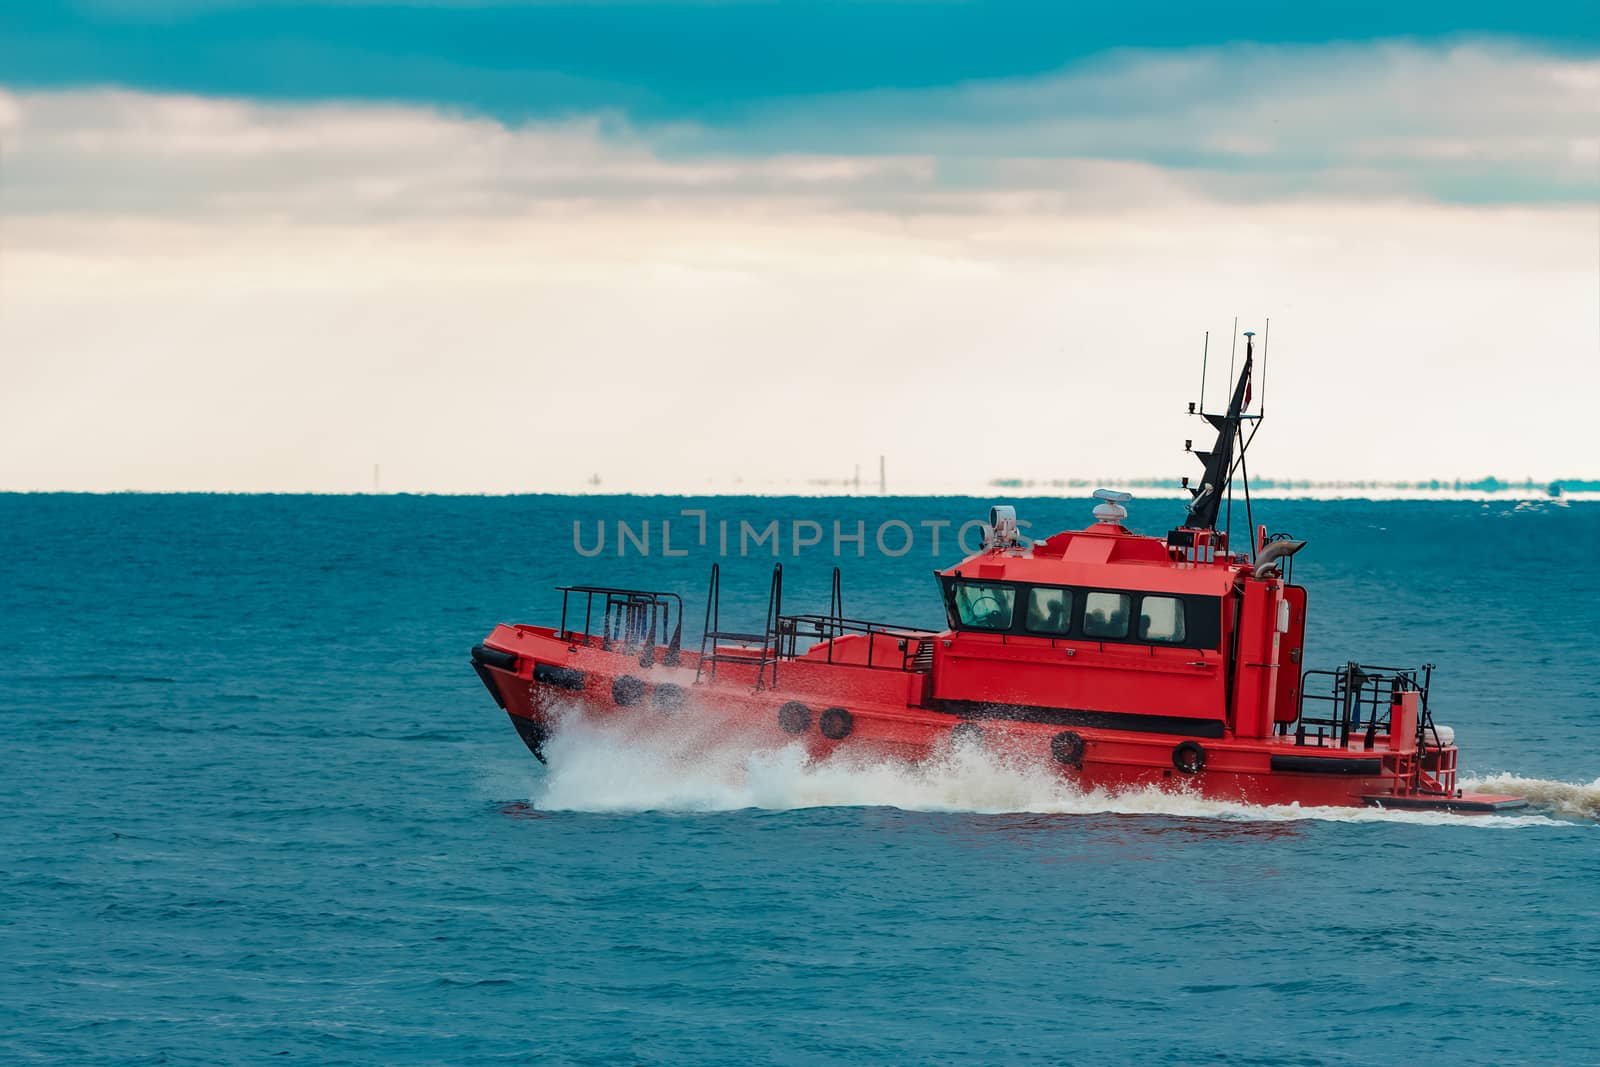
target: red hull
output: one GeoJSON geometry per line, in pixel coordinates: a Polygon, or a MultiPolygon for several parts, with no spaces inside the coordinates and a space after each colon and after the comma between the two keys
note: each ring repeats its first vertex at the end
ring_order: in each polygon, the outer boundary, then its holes
{"type": "MultiPolygon", "coordinates": [[[[599,638],[563,640],[550,628],[501,625],[490,634],[475,659],[481,677],[534,751],[559,726],[558,717],[573,708],[600,721],[633,721],[647,727],[682,730],[681,716],[727,734],[731,742],[766,750],[801,742],[817,760],[839,752],[914,762],[933,756],[959,738],[967,737],[1002,756],[1053,767],[1080,788],[1120,791],[1159,787],[1254,805],[1363,806],[1478,812],[1520,808],[1526,801],[1511,796],[1428,792],[1415,789],[1414,754],[1390,750],[1380,737],[1369,750],[1362,739],[1343,747],[1297,744],[1296,737],[1244,738],[1097,726],[1082,721],[1023,721],[1004,712],[956,714],[925,705],[927,675],[922,672],[813,661],[804,656],[784,662],[775,685],[769,674],[758,689],[759,663],[720,659],[714,673],[698,671],[698,656],[685,652],[676,666],[667,666],[664,645],[652,656],[603,650],[599,638]],[[1076,736],[1082,746],[1057,741],[1063,734],[1076,736]],[[1193,767],[1196,747],[1204,764],[1193,767]]],[[[1454,769],[1454,748],[1435,749],[1429,758],[1454,769]]]]}

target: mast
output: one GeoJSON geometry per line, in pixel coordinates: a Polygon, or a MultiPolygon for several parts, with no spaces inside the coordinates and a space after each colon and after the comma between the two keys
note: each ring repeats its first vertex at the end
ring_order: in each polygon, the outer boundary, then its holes
{"type": "Polygon", "coordinates": [[[1231,482],[1235,453],[1244,411],[1250,401],[1250,383],[1253,366],[1253,332],[1246,331],[1247,347],[1246,358],[1234,388],[1226,414],[1201,413],[1218,431],[1216,443],[1210,451],[1194,451],[1206,468],[1198,487],[1189,487],[1194,499],[1189,508],[1185,527],[1193,529],[1216,529],[1220,507],[1231,482]]]}

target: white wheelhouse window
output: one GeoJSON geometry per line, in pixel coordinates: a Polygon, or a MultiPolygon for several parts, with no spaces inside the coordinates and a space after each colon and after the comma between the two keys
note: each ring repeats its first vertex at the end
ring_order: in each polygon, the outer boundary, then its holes
{"type": "Polygon", "coordinates": [[[1182,643],[1186,636],[1184,602],[1174,597],[1146,595],[1141,600],[1139,634],[1140,640],[1158,643],[1182,643]]]}
{"type": "Polygon", "coordinates": [[[1015,587],[1004,583],[991,583],[960,581],[955,583],[953,597],[955,611],[960,627],[968,629],[1003,631],[1011,629],[1015,602],[1015,587]]]}
{"type": "Polygon", "coordinates": [[[1132,605],[1132,598],[1129,594],[1103,591],[1093,591],[1086,594],[1083,623],[1083,634],[1089,638],[1123,639],[1127,636],[1129,628],[1129,617],[1132,605]]]}

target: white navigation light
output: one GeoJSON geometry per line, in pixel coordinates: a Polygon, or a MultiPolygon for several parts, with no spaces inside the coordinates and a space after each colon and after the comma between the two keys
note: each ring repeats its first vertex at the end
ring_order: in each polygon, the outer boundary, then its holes
{"type": "Polygon", "coordinates": [[[1095,491],[1093,496],[1103,502],[1093,509],[1093,515],[1097,522],[1120,525],[1127,518],[1127,509],[1121,505],[1134,499],[1131,493],[1101,488],[1095,491]]]}

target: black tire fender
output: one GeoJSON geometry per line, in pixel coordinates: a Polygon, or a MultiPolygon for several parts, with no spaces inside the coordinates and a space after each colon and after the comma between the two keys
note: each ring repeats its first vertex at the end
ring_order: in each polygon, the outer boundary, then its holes
{"type": "Polygon", "coordinates": [[[614,702],[620,706],[630,706],[637,703],[645,694],[647,688],[644,681],[634,676],[625,675],[614,679],[612,686],[612,694],[614,702]]]}
{"type": "Polygon", "coordinates": [[[1085,749],[1085,742],[1079,734],[1071,730],[1058,733],[1051,740],[1051,752],[1056,761],[1065,766],[1080,767],[1082,763],[1085,749]]]}
{"type": "Polygon", "coordinates": [[[1172,760],[1174,767],[1182,773],[1188,775],[1196,774],[1203,770],[1206,764],[1206,753],[1204,747],[1194,741],[1186,741],[1179,744],[1173,749],[1172,760]]]}
{"type": "Polygon", "coordinates": [[[533,680],[537,683],[576,691],[580,691],[586,688],[587,676],[583,670],[559,666],[552,664],[536,663],[532,673],[533,680]]]}
{"type": "Polygon", "coordinates": [[[652,696],[652,703],[659,710],[664,713],[674,712],[682,708],[687,702],[687,694],[684,687],[671,683],[661,683],[656,686],[652,696]]]}
{"type": "Polygon", "coordinates": [[[518,658],[516,654],[480,644],[473,646],[471,653],[472,663],[494,667],[504,671],[515,673],[518,665],[518,658]]]}
{"type": "Polygon", "coordinates": [[[853,730],[853,717],[849,711],[841,707],[830,707],[819,715],[818,726],[823,736],[835,741],[845,739],[853,730]]]}
{"type": "Polygon", "coordinates": [[[796,735],[805,733],[811,727],[812,715],[811,709],[799,701],[789,701],[778,709],[777,718],[780,726],[787,734],[796,735]]]}

